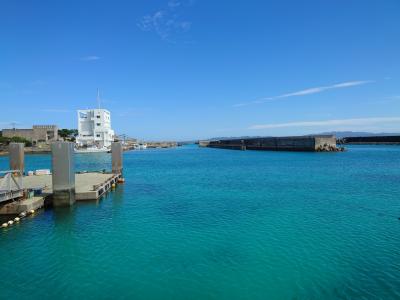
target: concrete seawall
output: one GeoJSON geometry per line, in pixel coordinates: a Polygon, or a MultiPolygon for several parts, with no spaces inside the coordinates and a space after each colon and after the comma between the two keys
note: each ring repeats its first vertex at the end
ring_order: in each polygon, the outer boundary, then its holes
{"type": "Polygon", "coordinates": [[[211,141],[207,144],[203,142],[203,146],[214,148],[219,148],[241,150],[260,150],[283,151],[308,151],[312,152],[323,151],[336,151],[341,150],[336,147],[336,137],[332,135],[320,135],[318,136],[304,136],[282,137],[251,138],[241,139],[231,139],[211,141]]]}
{"type": "Polygon", "coordinates": [[[347,144],[361,144],[359,145],[366,144],[371,144],[369,145],[377,144],[375,145],[385,144],[400,145],[400,135],[398,136],[376,136],[356,137],[346,137],[340,140],[340,143],[347,144]]]}

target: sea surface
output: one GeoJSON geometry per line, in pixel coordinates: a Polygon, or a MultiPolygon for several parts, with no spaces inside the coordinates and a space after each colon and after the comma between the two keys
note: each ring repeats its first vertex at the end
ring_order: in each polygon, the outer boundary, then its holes
{"type": "MultiPolygon", "coordinates": [[[[80,202],[71,208],[42,211],[10,228],[0,230],[0,299],[283,299],[400,299],[400,146],[350,146],[345,153],[311,153],[222,150],[185,146],[174,149],[159,149],[128,152],[124,154],[124,172],[126,183],[96,202],[80,202]]],[[[110,154],[77,154],[75,167],[79,170],[111,169],[110,154]]],[[[50,168],[50,155],[27,155],[26,170],[50,168]]],[[[0,157],[0,170],[8,169],[8,157],[0,157]]]]}

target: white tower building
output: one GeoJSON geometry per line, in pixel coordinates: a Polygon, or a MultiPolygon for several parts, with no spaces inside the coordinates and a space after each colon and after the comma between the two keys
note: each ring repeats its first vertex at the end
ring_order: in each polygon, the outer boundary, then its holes
{"type": "Polygon", "coordinates": [[[109,148],[114,140],[114,132],[111,127],[111,119],[110,112],[105,109],[100,109],[100,103],[99,92],[98,90],[97,101],[98,99],[99,109],[94,109],[78,110],[78,135],[76,139],[76,142],[80,147],[95,146],[99,148],[109,148]]]}

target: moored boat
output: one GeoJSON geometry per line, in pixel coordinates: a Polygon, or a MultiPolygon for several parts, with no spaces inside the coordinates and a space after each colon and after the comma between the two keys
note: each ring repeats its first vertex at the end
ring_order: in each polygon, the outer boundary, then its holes
{"type": "Polygon", "coordinates": [[[100,153],[109,152],[110,150],[106,147],[101,147],[101,148],[94,146],[90,146],[92,147],[80,148],[75,148],[74,152],[77,153],[100,153]]]}

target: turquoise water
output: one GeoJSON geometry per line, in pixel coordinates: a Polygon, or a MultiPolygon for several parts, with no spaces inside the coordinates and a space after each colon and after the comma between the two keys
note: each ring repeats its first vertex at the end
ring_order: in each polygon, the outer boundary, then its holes
{"type": "MultiPolygon", "coordinates": [[[[69,298],[100,299],[128,298],[137,299],[400,299],[400,176],[400,146],[366,146],[350,147],[346,153],[306,153],[239,151],[201,148],[186,146],[177,149],[136,151],[124,153],[124,161],[126,183],[97,202],[77,203],[72,209],[46,210],[12,228],[0,230],[0,298],[29,299],[69,298]]],[[[83,170],[110,169],[109,154],[77,155],[77,168],[83,170]]],[[[50,167],[50,157],[46,155],[33,155],[26,158],[26,170],[50,167]]],[[[0,169],[8,169],[8,159],[1,157],[0,169]]]]}

